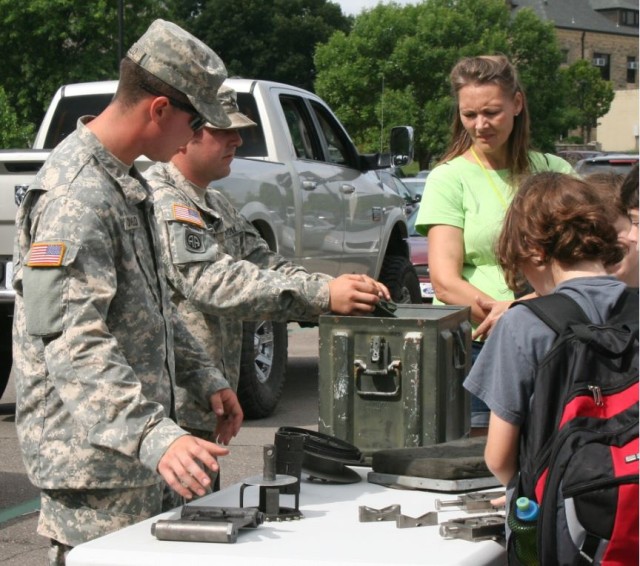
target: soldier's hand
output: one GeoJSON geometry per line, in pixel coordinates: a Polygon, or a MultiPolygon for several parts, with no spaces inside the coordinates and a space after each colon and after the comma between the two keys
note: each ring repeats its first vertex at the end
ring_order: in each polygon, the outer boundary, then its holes
{"type": "Polygon", "coordinates": [[[244,415],[236,394],[232,389],[227,388],[218,391],[210,397],[210,405],[212,410],[216,415],[217,422],[215,432],[217,442],[228,445],[232,438],[236,436],[242,424],[244,415]]]}
{"type": "Polygon", "coordinates": [[[214,443],[209,442],[190,435],[184,435],[173,442],[161,458],[158,465],[158,471],[169,486],[179,494],[187,499],[191,499],[194,494],[201,496],[207,492],[206,488],[210,485],[211,481],[201,466],[217,471],[220,469],[216,457],[227,455],[229,450],[214,443]]]}
{"type": "Polygon", "coordinates": [[[352,274],[346,274],[340,276],[329,282],[330,303],[329,306],[331,311],[337,314],[349,315],[371,313],[374,309],[375,305],[382,298],[388,300],[392,299],[386,286],[366,275],[352,274]]]}

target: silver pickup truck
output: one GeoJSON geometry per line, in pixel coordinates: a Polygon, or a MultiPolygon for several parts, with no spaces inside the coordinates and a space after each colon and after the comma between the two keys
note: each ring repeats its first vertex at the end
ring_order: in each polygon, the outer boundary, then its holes
{"type": "MultiPolygon", "coordinates": [[[[313,271],[337,275],[345,273],[366,273],[384,282],[397,302],[421,302],[418,277],[410,261],[406,239],[408,235],[403,199],[379,181],[373,170],[393,164],[407,164],[412,157],[413,133],[409,126],[391,129],[391,154],[360,155],[343,127],[323,100],[308,91],[282,84],[251,79],[229,79],[226,83],[237,91],[240,109],[257,123],[258,127],[242,130],[243,142],[232,165],[231,175],[214,183],[257,229],[273,250],[313,271]]],[[[78,116],[98,113],[108,104],[117,86],[116,80],[63,86],[55,94],[34,142],[33,150],[0,150],[0,396],[8,379],[11,362],[11,322],[14,296],[11,287],[11,261],[17,203],[52,148],[74,130],[78,116]]],[[[248,418],[265,417],[275,409],[283,386],[287,355],[287,329],[285,323],[257,322],[245,324],[241,375],[238,394],[248,418]]],[[[143,170],[151,163],[142,159],[136,163],[143,170]]]]}

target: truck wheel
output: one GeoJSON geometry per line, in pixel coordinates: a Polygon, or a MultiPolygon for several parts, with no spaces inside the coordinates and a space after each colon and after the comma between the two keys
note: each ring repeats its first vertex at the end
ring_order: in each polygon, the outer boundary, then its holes
{"type": "Polygon", "coordinates": [[[421,304],[422,300],[418,276],[415,268],[408,259],[402,256],[387,256],[384,260],[379,280],[387,286],[391,294],[392,300],[397,303],[404,304],[421,304]]]}
{"type": "Polygon", "coordinates": [[[244,323],[240,373],[237,394],[246,419],[255,419],[267,417],[274,411],[280,398],[284,384],[288,350],[287,324],[282,322],[261,321],[244,323]]]}

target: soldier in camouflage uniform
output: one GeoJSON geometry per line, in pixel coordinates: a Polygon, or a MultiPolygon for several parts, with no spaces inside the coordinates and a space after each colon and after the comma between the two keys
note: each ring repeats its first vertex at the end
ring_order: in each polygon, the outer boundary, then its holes
{"type": "Polygon", "coordinates": [[[215,96],[227,73],[215,52],[176,25],[157,19],[122,60],[119,86],[113,102],[98,116],[80,118],[77,130],[54,150],[27,193],[17,217],[14,284],[16,291],[13,358],[17,393],[16,424],[23,457],[30,480],[41,489],[41,509],[38,532],[51,539],[50,564],[64,564],[69,548],[161,512],[163,487],[167,484],[185,498],[203,494],[211,481],[202,468],[217,470],[217,459],[229,450],[187,434],[175,421],[175,383],[179,383],[220,416],[217,433],[225,444],[238,432],[243,416],[235,394],[196,339],[178,319],[164,278],[148,185],[132,164],[142,153],[155,160],[168,160],[179,146],[188,142],[205,121],[227,128],[230,122],[215,96]]]}
{"type": "MultiPolygon", "coordinates": [[[[309,272],[272,251],[254,228],[220,192],[208,186],[210,182],[228,176],[235,151],[243,142],[237,129],[255,126],[254,122],[238,110],[235,90],[223,85],[217,95],[231,121],[230,127],[208,124],[167,163],[157,163],[144,173],[152,188],[162,247],[162,255],[166,272],[173,290],[173,298],[183,319],[204,344],[233,388],[238,385],[242,339],[242,321],[258,319],[316,321],[320,314],[332,311],[342,314],[370,312],[380,296],[389,297],[386,287],[366,275],[345,275],[335,278],[325,274],[309,272]]],[[[215,415],[183,389],[178,389],[177,406],[179,423],[206,437],[215,427],[215,415]]]]}

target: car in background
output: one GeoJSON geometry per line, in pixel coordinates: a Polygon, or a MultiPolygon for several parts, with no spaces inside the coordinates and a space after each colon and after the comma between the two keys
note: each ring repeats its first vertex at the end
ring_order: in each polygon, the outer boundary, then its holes
{"type": "Polygon", "coordinates": [[[398,176],[386,170],[375,170],[375,173],[382,184],[386,186],[405,199],[405,213],[410,214],[413,210],[417,209],[421,196],[416,197],[398,176]]]}
{"type": "Polygon", "coordinates": [[[422,198],[422,195],[424,191],[426,178],[422,177],[406,177],[401,179],[402,181],[412,194],[414,198],[418,197],[422,198]]]}
{"type": "Polygon", "coordinates": [[[429,175],[430,171],[431,170],[420,170],[415,176],[418,178],[425,178],[429,175]]]}
{"type": "Polygon", "coordinates": [[[407,241],[410,252],[410,259],[418,275],[422,300],[424,303],[431,303],[435,295],[433,289],[430,279],[428,257],[428,240],[426,236],[419,234],[416,230],[415,225],[418,212],[418,207],[407,216],[407,222],[409,230],[409,234],[407,241]]]}
{"type": "Polygon", "coordinates": [[[578,161],[602,155],[604,155],[604,152],[595,150],[562,150],[557,152],[557,156],[561,157],[567,161],[574,167],[578,161]]]}
{"type": "Polygon", "coordinates": [[[606,154],[583,159],[577,162],[574,168],[577,173],[583,177],[594,173],[611,172],[625,175],[629,173],[633,166],[639,162],[639,155],[621,154],[606,154]]]}

